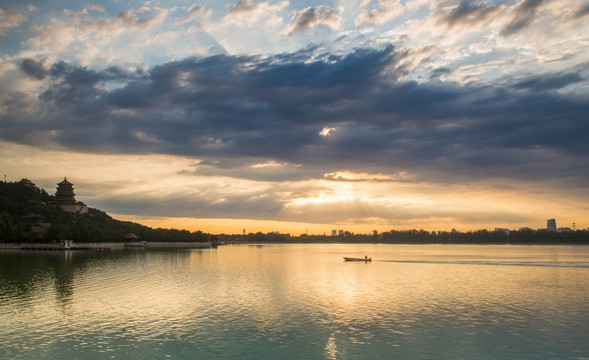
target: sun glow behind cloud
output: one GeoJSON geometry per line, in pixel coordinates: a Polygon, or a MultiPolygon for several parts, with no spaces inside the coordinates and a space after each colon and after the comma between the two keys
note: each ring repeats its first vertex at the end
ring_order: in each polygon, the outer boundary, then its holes
{"type": "MultiPolygon", "coordinates": [[[[156,155],[135,156],[75,154],[56,151],[48,152],[22,146],[4,145],[1,150],[10,158],[26,155],[27,161],[3,161],[3,169],[11,176],[15,174],[32,179],[51,193],[64,175],[74,182],[78,199],[84,201],[90,206],[106,210],[117,218],[138,221],[152,226],[182,228],[219,233],[240,233],[242,228],[255,232],[281,231],[295,234],[304,233],[304,228],[316,234],[330,233],[331,229],[343,227],[350,231],[368,233],[374,229],[385,231],[394,228],[424,228],[430,230],[478,226],[484,228],[495,226],[513,227],[528,224],[544,225],[537,221],[556,211],[563,215],[563,220],[575,221],[566,207],[555,207],[551,199],[553,194],[531,194],[522,188],[490,189],[488,183],[465,185],[438,185],[410,181],[408,176],[362,173],[346,171],[327,174],[322,178],[276,183],[235,178],[187,175],[182,173],[182,169],[192,166],[192,161],[181,157],[156,155]],[[223,214],[230,214],[231,218],[224,218],[223,214]]],[[[269,163],[261,167],[280,167],[279,163],[269,163]]]]}
{"type": "Polygon", "coordinates": [[[325,127],[319,132],[319,136],[320,135],[325,137],[330,136],[331,132],[337,130],[334,128],[325,127]]]}

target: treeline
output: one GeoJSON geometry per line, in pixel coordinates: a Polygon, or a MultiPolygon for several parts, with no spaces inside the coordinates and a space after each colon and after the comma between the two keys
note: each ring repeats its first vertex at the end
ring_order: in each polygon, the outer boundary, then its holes
{"type": "Polygon", "coordinates": [[[379,233],[375,231],[371,234],[355,234],[348,232],[338,236],[318,235],[309,235],[291,236],[287,234],[271,233],[264,234],[260,232],[243,235],[220,235],[218,238],[220,242],[275,243],[365,243],[434,244],[480,243],[515,244],[525,243],[536,244],[589,244],[589,232],[585,230],[570,231],[526,230],[498,231],[480,230],[464,232],[455,231],[447,232],[434,232],[412,229],[410,230],[395,230],[379,233]]]}
{"type": "Polygon", "coordinates": [[[25,186],[19,183],[10,183],[0,182],[0,242],[16,242],[27,241],[31,242],[44,241],[50,241],[66,239],[78,242],[105,242],[122,241],[126,234],[132,233],[138,236],[142,241],[159,242],[203,242],[208,241],[210,236],[200,231],[190,232],[186,230],[153,228],[131,222],[115,220],[107,214],[97,209],[89,208],[86,214],[75,214],[67,212],[49,204],[53,198],[43,189],[25,186]],[[41,231],[35,229],[36,223],[23,219],[23,215],[35,214],[43,217],[40,222],[51,225],[41,231]]]}
{"type": "Polygon", "coordinates": [[[387,243],[404,243],[408,242],[415,243],[589,243],[589,233],[586,231],[566,231],[560,232],[544,230],[512,230],[508,232],[500,230],[495,231],[483,230],[463,232],[456,231],[446,232],[431,232],[423,230],[395,230],[363,237],[367,241],[371,241],[387,243]]]}

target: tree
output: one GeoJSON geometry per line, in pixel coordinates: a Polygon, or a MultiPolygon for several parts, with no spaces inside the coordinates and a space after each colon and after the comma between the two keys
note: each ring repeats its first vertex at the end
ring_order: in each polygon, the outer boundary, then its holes
{"type": "Polygon", "coordinates": [[[13,224],[12,219],[9,213],[3,210],[0,214],[0,241],[5,242],[14,240],[14,228],[13,224]]]}

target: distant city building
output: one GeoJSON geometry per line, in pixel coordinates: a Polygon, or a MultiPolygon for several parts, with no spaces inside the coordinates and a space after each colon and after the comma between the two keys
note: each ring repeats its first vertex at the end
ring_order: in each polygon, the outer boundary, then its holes
{"type": "Polygon", "coordinates": [[[510,232],[510,230],[506,228],[495,228],[494,231],[497,232],[503,232],[507,234],[511,233],[510,232]]]}
{"type": "Polygon", "coordinates": [[[533,231],[533,229],[529,227],[522,227],[518,230],[521,231],[533,231]]]}
{"type": "Polygon", "coordinates": [[[85,213],[88,211],[87,207],[83,202],[75,200],[75,195],[74,191],[73,184],[68,181],[65,177],[64,180],[58,184],[57,190],[54,198],[54,202],[65,211],[73,213],[85,213]]]}
{"type": "Polygon", "coordinates": [[[547,230],[550,231],[557,231],[556,219],[548,219],[547,222],[547,230]]]}
{"type": "Polygon", "coordinates": [[[558,227],[558,232],[570,232],[573,230],[569,227],[560,227],[559,229],[558,227]]]}
{"type": "Polygon", "coordinates": [[[337,230],[332,230],[331,233],[332,236],[337,236],[337,230]]]}
{"type": "Polygon", "coordinates": [[[344,234],[344,230],[338,230],[338,235],[343,236],[344,234]]]}

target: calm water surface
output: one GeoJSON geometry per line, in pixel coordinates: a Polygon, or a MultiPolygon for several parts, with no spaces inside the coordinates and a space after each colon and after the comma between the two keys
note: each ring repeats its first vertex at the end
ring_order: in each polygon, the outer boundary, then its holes
{"type": "Polygon", "coordinates": [[[589,246],[431,245],[236,245],[204,250],[145,250],[101,252],[48,252],[4,251],[0,255],[0,359],[11,359],[408,359],[589,359],[589,246]],[[345,263],[341,256],[365,256],[373,257],[373,263],[345,263]]]}

